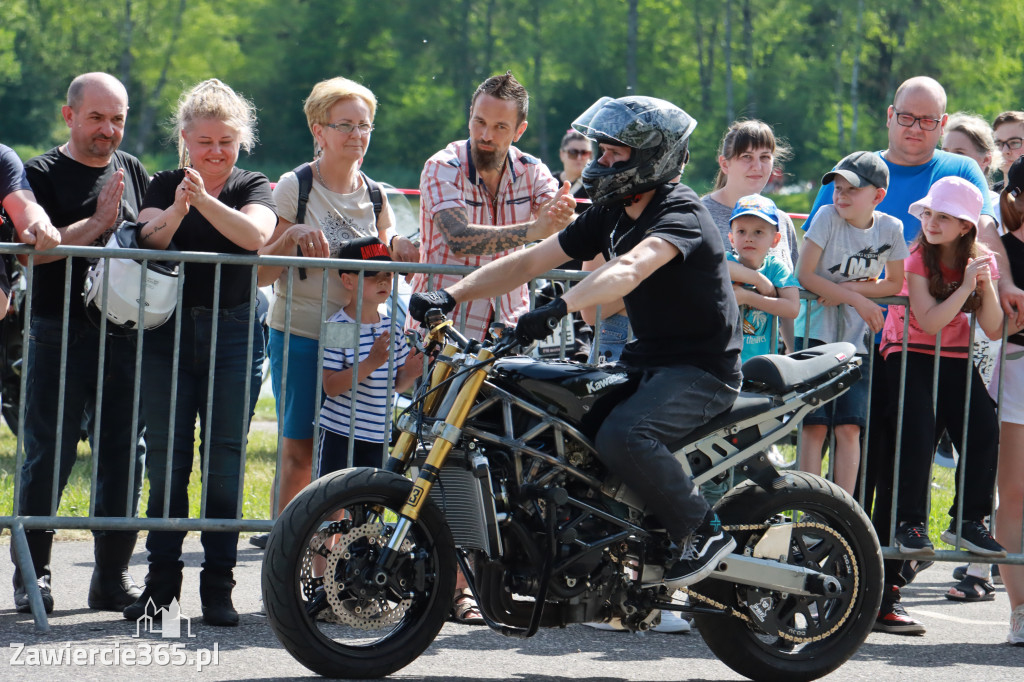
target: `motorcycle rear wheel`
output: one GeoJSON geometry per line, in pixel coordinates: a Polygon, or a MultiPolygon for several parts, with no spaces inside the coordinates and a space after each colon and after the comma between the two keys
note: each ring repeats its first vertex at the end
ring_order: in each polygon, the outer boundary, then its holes
{"type": "MultiPolygon", "coordinates": [[[[731,669],[754,680],[813,680],[832,672],[848,660],[868,637],[876,618],[882,594],[882,558],[877,538],[866,514],[844,490],[819,477],[800,472],[787,473],[789,483],[781,490],[764,490],[748,480],[728,493],[716,507],[723,523],[728,526],[757,525],[790,521],[803,525],[794,530],[787,559],[788,564],[806,566],[837,578],[845,587],[840,598],[817,596],[802,597],[710,579],[693,586],[693,590],[750,617],[748,622],[734,615],[696,614],[699,631],[712,652],[731,669]]],[[[761,530],[734,531],[738,553],[751,550],[761,537],[761,530]]]]}
{"type": "Polygon", "coordinates": [[[402,544],[400,555],[383,588],[365,579],[394,529],[398,514],[412,487],[412,481],[387,471],[362,468],[337,472],[313,482],[290,503],[276,523],[268,541],[262,574],[262,594],[270,626],[284,647],[305,667],[325,677],[352,679],[385,677],[409,664],[431,644],[449,615],[456,576],[455,550],[452,536],[439,509],[428,501],[402,544]]]}

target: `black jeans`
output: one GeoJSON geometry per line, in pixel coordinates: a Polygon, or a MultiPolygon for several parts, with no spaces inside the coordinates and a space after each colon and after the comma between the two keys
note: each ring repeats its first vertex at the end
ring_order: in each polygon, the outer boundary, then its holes
{"type": "Polygon", "coordinates": [[[613,408],[598,430],[595,442],[600,457],[610,470],[646,502],[647,506],[674,539],[681,539],[700,525],[710,507],[665,443],[676,442],[730,407],[738,395],[738,380],[734,386],[695,366],[642,369],[636,391],[613,408]]]}
{"type": "MultiPolygon", "coordinates": [[[[938,399],[933,412],[933,380],[934,356],[921,353],[907,352],[906,393],[900,442],[900,457],[896,517],[898,522],[926,523],[932,464],[935,448],[944,429],[948,431],[955,447],[962,447],[964,430],[964,400],[969,359],[942,357],[939,364],[938,399]]],[[[971,365],[970,407],[967,422],[967,449],[959,459],[956,481],[960,476],[960,469],[966,467],[963,490],[957,489],[949,514],[955,518],[959,497],[963,497],[963,516],[965,520],[980,521],[991,512],[998,454],[998,425],[995,409],[977,369],[971,365]]],[[[898,396],[901,353],[892,353],[886,361],[886,371],[891,395],[898,396]]]]}
{"type": "MultiPolygon", "coordinates": [[[[135,337],[109,335],[103,340],[96,326],[84,319],[68,319],[68,348],[61,349],[61,320],[39,317],[31,320],[28,350],[26,404],[24,430],[26,460],[23,465],[18,513],[25,515],[48,516],[57,508],[75,461],[84,415],[88,416],[90,445],[97,462],[97,489],[92,491],[96,517],[136,516],[146,454],[143,419],[140,412],[137,431],[132,431],[136,350],[135,337]],[[57,443],[61,358],[66,350],[66,363],[61,441],[57,443]],[[100,419],[99,440],[94,442],[93,420],[98,412],[100,419]],[[102,410],[97,409],[97,387],[102,380],[102,410]],[[100,352],[104,354],[104,375],[98,378],[100,352]],[[53,477],[57,476],[57,499],[52,496],[53,477]],[[134,447],[134,478],[130,477],[134,447]]],[[[95,531],[99,536],[111,531],[95,531]]]]}
{"type": "MultiPolygon", "coordinates": [[[[164,517],[165,487],[169,476],[168,518],[189,518],[188,482],[193,468],[195,424],[200,419],[200,463],[209,450],[208,479],[204,480],[207,518],[235,518],[240,496],[242,452],[261,385],[261,366],[264,355],[262,330],[258,321],[249,320],[249,304],[219,311],[217,322],[217,344],[212,366],[210,356],[214,318],[209,308],[186,309],[183,313],[176,382],[172,374],[174,354],[174,320],[146,334],[144,345],[143,378],[147,391],[144,403],[149,431],[150,456],[147,471],[151,489],[146,516],[153,518],[164,517]],[[213,382],[211,419],[207,424],[208,386],[213,382]],[[245,364],[250,340],[253,344],[252,364],[245,364]],[[172,416],[171,387],[177,387],[172,416]],[[249,376],[249,394],[244,389],[249,376]],[[169,448],[173,434],[173,449],[169,448]]],[[[204,568],[227,572],[236,564],[238,532],[206,531],[200,533],[205,555],[204,568]]],[[[150,531],[146,542],[151,570],[171,569],[179,565],[185,531],[150,531]]]]}

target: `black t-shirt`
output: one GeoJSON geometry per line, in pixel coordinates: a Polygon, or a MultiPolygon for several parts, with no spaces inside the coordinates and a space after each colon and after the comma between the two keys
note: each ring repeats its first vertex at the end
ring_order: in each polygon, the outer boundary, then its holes
{"type": "MultiPolygon", "coordinates": [[[[79,163],[54,148],[30,160],[25,164],[26,174],[37,201],[47,213],[54,227],[63,228],[90,217],[95,213],[98,196],[112,174],[122,168],[125,172],[125,186],[114,228],[124,220],[135,221],[149,182],[147,172],[139,160],[124,152],[116,151],[108,165],[100,169],[79,163]]],[[[65,263],[64,259],[36,266],[33,278],[32,309],[34,314],[47,317],[59,317],[63,314],[65,263]]],[[[89,262],[86,258],[72,258],[70,313],[71,318],[84,318],[83,285],[89,262]]],[[[103,247],[110,236],[105,235],[92,244],[103,247]]]]}
{"type": "Polygon", "coordinates": [[[622,207],[593,206],[559,234],[559,243],[568,256],[588,261],[600,253],[608,260],[627,252],[648,236],[657,236],[676,247],[680,254],[654,272],[625,297],[626,310],[636,339],[626,346],[621,359],[628,364],[644,367],[692,365],[705,369],[725,381],[733,382],[739,379],[741,336],[738,326],[739,312],[732,290],[721,238],[716,225],[696,194],[687,185],[667,184],[660,187],[637,221],[630,220],[622,207]]]}
{"type": "MultiPolygon", "coordinates": [[[[192,206],[172,238],[174,247],[182,251],[234,254],[255,254],[256,252],[241,248],[216,229],[216,228],[192,206]]],[[[262,204],[276,212],[269,180],[262,174],[235,167],[217,198],[220,202],[237,211],[249,204],[262,204]]],[[[182,304],[185,308],[200,307],[213,308],[215,265],[208,263],[183,263],[185,281],[182,304]]],[[[221,270],[220,306],[222,310],[250,302],[254,295],[251,286],[252,265],[222,265],[221,270]]],[[[143,203],[143,208],[165,209],[173,204],[175,191],[185,174],[183,169],[155,173],[143,203]]]]}
{"type": "MultiPolygon", "coordinates": [[[[1007,252],[1013,282],[1018,286],[1024,285],[1024,242],[1012,233],[1008,233],[1001,236],[1001,239],[1007,252]]],[[[1007,340],[1020,345],[1024,345],[1024,331],[1009,335],[1007,340]]]]}

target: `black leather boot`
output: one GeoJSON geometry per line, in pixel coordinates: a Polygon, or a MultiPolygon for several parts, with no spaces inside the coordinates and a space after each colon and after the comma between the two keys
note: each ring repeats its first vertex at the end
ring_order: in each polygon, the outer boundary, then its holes
{"type": "Polygon", "coordinates": [[[134,602],[125,608],[122,613],[126,620],[137,620],[145,614],[155,618],[159,610],[168,607],[173,600],[180,600],[183,564],[179,562],[177,565],[163,566],[151,566],[145,581],[145,588],[134,602]]]}
{"type": "Polygon", "coordinates": [[[88,594],[88,605],[90,609],[122,612],[125,608],[133,604],[141,595],[142,591],[134,581],[128,571],[128,565],[136,543],[137,532],[110,531],[94,535],[94,553],[95,563],[88,594]]]}
{"type": "MultiPolygon", "coordinates": [[[[31,530],[26,532],[31,557],[46,614],[51,613],[55,604],[51,592],[51,572],[49,567],[54,532],[49,530],[39,531],[31,530]]],[[[21,613],[28,613],[32,611],[19,566],[15,558],[12,541],[11,546],[11,557],[15,564],[15,568],[13,576],[14,598],[16,610],[21,613]]]]}
{"type": "Polygon", "coordinates": [[[200,594],[203,618],[206,623],[215,626],[237,626],[239,622],[239,616],[233,605],[231,598],[232,589],[235,585],[231,571],[219,571],[204,569],[200,575],[200,594]]]}

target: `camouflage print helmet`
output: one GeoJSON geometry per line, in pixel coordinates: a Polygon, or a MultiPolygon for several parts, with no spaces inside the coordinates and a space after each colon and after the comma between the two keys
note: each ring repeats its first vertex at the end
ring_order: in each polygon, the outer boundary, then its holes
{"type": "Polygon", "coordinates": [[[590,139],[594,147],[593,157],[582,173],[583,184],[594,204],[606,205],[624,201],[631,197],[656,187],[676,177],[688,157],[688,139],[698,122],[680,108],[665,100],[642,96],[630,96],[616,99],[604,97],[597,101],[572,123],[572,127],[590,139]],[[632,152],[629,160],[606,167],[599,165],[598,143],[603,143],[631,147],[632,152]]]}

